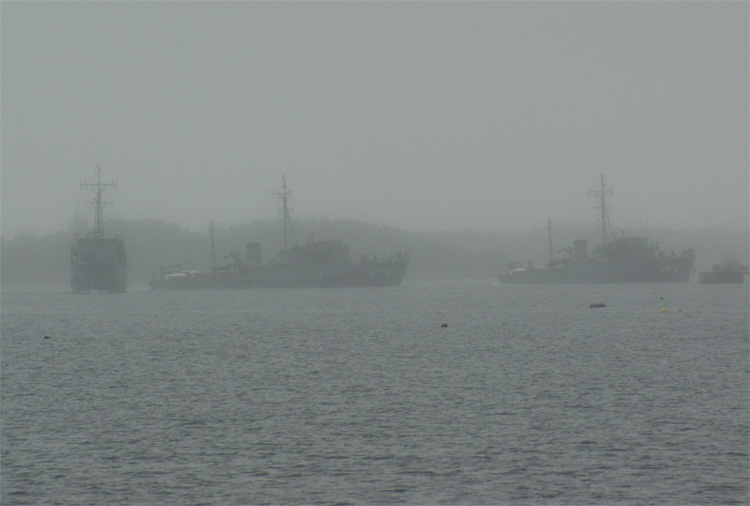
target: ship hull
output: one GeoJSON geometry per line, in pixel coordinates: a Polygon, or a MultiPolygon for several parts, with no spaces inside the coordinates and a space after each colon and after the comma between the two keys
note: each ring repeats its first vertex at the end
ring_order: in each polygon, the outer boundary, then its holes
{"type": "Polygon", "coordinates": [[[127,265],[123,265],[101,262],[82,262],[71,265],[71,288],[74,293],[85,293],[94,291],[111,292],[125,292],[127,288],[128,277],[127,270],[127,265]]]}
{"type": "Polygon", "coordinates": [[[625,263],[613,263],[604,261],[592,260],[578,262],[570,261],[558,262],[545,269],[536,269],[524,272],[500,275],[499,279],[501,283],[516,284],[591,284],[614,283],[683,283],[688,282],[693,265],[694,258],[690,256],[684,257],[666,257],[648,261],[625,263]]]}
{"type": "Polygon", "coordinates": [[[699,283],[704,284],[740,284],[744,283],[745,273],[740,271],[723,271],[715,272],[711,271],[709,272],[703,272],[699,273],[699,283]]]}
{"type": "Polygon", "coordinates": [[[402,260],[341,265],[318,265],[314,266],[304,265],[270,264],[248,268],[246,272],[214,273],[194,273],[187,275],[162,278],[150,281],[151,289],[218,289],[229,288],[242,289],[265,288],[314,288],[337,287],[392,287],[399,286],[404,276],[408,261],[402,260]]]}
{"type": "Polygon", "coordinates": [[[106,292],[125,292],[127,288],[128,276],[128,268],[124,243],[120,238],[88,237],[78,239],[71,248],[71,288],[74,293],[83,293],[95,291],[106,292]]]}

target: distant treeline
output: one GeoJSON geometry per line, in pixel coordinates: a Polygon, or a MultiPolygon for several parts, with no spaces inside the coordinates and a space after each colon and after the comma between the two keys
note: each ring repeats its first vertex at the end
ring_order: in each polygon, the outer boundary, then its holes
{"type": "MultiPolygon", "coordinates": [[[[547,228],[518,232],[464,230],[435,232],[413,232],[391,227],[355,221],[318,218],[294,221],[294,236],[289,236],[290,246],[295,243],[304,244],[312,235],[316,239],[336,239],[348,244],[355,260],[362,255],[383,256],[406,251],[411,259],[406,278],[493,278],[511,262],[520,261],[542,265],[549,259],[547,228]]],[[[211,264],[209,233],[192,231],[177,225],[158,220],[126,221],[122,223],[106,223],[105,230],[124,230],[131,282],[146,282],[159,268],[180,264],[184,269],[207,270],[211,264]]],[[[69,231],[41,236],[25,235],[8,240],[0,238],[0,280],[4,283],[67,283],[69,268],[70,248],[75,236],[69,231]]],[[[666,230],[633,231],[627,235],[642,235],[659,244],[664,251],[680,253],[683,249],[693,248],[696,254],[696,269],[705,269],[731,256],[746,264],[750,255],[750,235],[747,230],[714,229],[700,231],[666,230]]],[[[246,243],[261,242],[263,261],[274,258],[284,244],[283,229],[278,220],[265,220],[215,229],[214,236],[217,264],[229,264],[233,253],[245,259],[246,243]]],[[[588,238],[590,251],[601,241],[599,227],[559,224],[553,226],[553,255],[558,256],[578,238],[588,238]]]]}

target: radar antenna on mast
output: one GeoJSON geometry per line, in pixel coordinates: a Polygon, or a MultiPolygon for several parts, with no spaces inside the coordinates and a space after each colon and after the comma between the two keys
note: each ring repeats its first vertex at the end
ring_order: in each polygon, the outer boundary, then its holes
{"type": "Polygon", "coordinates": [[[95,192],[95,201],[86,203],[93,207],[95,211],[95,223],[92,232],[92,236],[96,238],[104,237],[103,216],[103,210],[104,206],[113,204],[110,202],[104,202],[102,199],[103,192],[108,187],[118,188],[116,182],[101,184],[101,170],[100,165],[97,165],[97,183],[81,183],[81,188],[91,187],[95,192]]]}
{"type": "Polygon", "coordinates": [[[606,248],[606,232],[609,228],[610,235],[614,238],[607,210],[606,201],[606,197],[613,195],[612,189],[606,188],[603,175],[600,175],[600,190],[588,190],[589,194],[594,196],[600,200],[599,210],[601,225],[602,223],[602,248],[606,248]]]}

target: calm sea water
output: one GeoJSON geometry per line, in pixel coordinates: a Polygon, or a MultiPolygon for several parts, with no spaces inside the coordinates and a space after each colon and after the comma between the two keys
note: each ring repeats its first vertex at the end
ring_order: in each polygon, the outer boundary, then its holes
{"type": "Polygon", "coordinates": [[[65,286],[3,290],[2,299],[1,499],[3,504],[495,504],[745,504],[749,503],[749,285],[504,286],[494,282],[406,281],[401,288],[159,292],[136,286],[127,294],[72,295],[65,286]],[[590,310],[589,304],[600,302],[608,307],[590,310]]]}

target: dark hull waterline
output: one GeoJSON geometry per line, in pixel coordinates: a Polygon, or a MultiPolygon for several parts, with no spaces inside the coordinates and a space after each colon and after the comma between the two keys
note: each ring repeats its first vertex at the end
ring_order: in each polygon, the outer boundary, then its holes
{"type": "Polygon", "coordinates": [[[87,262],[72,265],[71,270],[71,288],[74,293],[83,293],[95,291],[110,292],[126,292],[128,280],[127,266],[123,265],[95,262],[87,262]]]}
{"type": "Polygon", "coordinates": [[[547,283],[562,284],[638,283],[683,283],[688,282],[693,265],[694,258],[690,256],[683,257],[668,257],[658,260],[627,264],[608,263],[603,261],[575,262],[562,262],[546,268],[534,268],[527,270],[522,270],[501,275],[499,279],[501,283],[516,284],[543,284],[547,283]]]}
{"type": "Polygon", "coordinates": [[[320,266],[267,265],[249,268],[246,273],[199,273],[178,275],[150,281],[150,286],[154,289],[211,289],[234,288],[240,289],[255,288],[314,288],[337,287],[388,287],[399,286],[404,276],[408,260],[377,262],[359,264],[320,266]]]}

